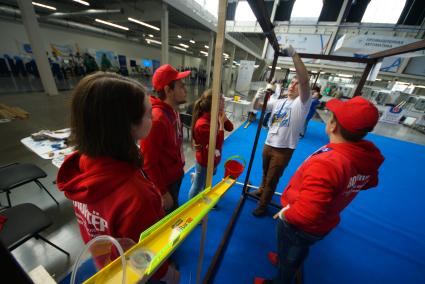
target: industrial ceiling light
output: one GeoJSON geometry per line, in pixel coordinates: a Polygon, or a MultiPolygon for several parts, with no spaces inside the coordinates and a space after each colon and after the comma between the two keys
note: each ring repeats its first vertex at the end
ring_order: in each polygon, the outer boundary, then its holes
{"type": "Polygon", "coordinates": [[[104,24],[110,26],[120,29],[128,31],[129,29],[129,28],[119,25],[106,21],[99,19],[96,18],[95,20],[96,22],[104,24]]]}
{"type": "Polygon", "coordinates": [[[161,45],[162,43],[162,42],[155,40],[150,39],[146,39],[146,41],[148,44],[153,43],[155,43],[161,45]]]}
{"type": "Polygon", "coordinates": [[[183,51],[187,52],[188,51],[184,48],[183,48],[176,46],[172,46],[173,48],[183,51]]]}
{"type": "Polygon", "coordinates": [[[192,38],[189,42],[193,44],[195,44],[195,42],[192,38]]]}
{"type": "Polygon", "coordinates": [[[147,35],[152,38],[155,36],[151,34],[147,35]]]}
{"type": "Polygon", "coordinates": [[[137,23],[137,24],[145,26],[155,30],[160,31],[160,28],[157,27],[146,23],[135,19],[130,17],[128,17],[128,20],[132,22],[137,23]]]}
{"type": "Polygon", "coordinates": [[[56,10],[58,9],[52,6],[47,5],[40,3],[36,2],[32,2],[33,5],[36,6],[52,10],[56,10]]]}
{"type": "Polygon", "coordinates": [[[90,6],[90,3],[86,1],[80,0],[73,0],[73,1],[81,4],[86,6],[90,6]]]}
{"type": "Polygon", "coordinates": [[[351,78],[354,76],[347,74],[337,74],[337,76],[347,78],[351,78]]]}
{"type": "Polygon", "coordinates": [[[223,56],[228,57],[230,56],[226,53],[223,53],[223,56]]]}
{"type": "Polygon", "coordinates": [[[205,54],[203,55],[208,56],[208,53],[204,51],[200,51],[200,53],[205,54]]]}
{"type": "Polygon", "coordinates": [[[181,35],[177,35],[177,36],[180,40],[182,37],[181,35]]]}
{"type": "Polygon", "coordinates": [[[209,49],[209,46],[208,45],[204,45],[205,48],[208,49],[209,49]]]}
{"type": "Polygon", "coordinates": [[[189,46],[185,44],[181,43],[179,45],[185,48],[189,48],[189,46]]]}

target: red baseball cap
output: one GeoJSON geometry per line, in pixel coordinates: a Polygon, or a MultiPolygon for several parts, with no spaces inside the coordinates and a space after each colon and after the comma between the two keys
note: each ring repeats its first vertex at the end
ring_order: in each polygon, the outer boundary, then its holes
{"type": "Polygon", "coordinates": [[[370,131],[374,128],[378,121],[379,117],[378,109],[370,102],[362,97],[358,96],[353,98],[346,101],[342,101],[338,99],[332,99],[327,102],[326,105],[327,108],[332,111],[341,126],[347,130],[353,133],[361,133],[366,130],[370,131]]]}
{"type": "Polygon", "coordinates": [[[157,69],[153,75],[152,80],[152,84],[155,90],[158,91],[162,90],[165,86],[169,84],[173,81],[181,79],[186,77],[192,72],[190,71],[179,72],[169,64],[166,64],[161,66],[157,69]]]}

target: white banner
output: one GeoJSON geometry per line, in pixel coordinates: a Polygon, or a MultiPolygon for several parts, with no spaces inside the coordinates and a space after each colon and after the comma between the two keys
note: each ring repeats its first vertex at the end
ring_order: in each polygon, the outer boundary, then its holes
{"type": "Polygon", "coordinates": [[[398,124],[404,112],[403,109],[396,106],[395,107],[389,106],[388,106],[383,114],[380,119],[381,122],[391,123],[394,124],[398,124]]]}
{"type": "MultiPolygon", "coordinates": [[[[369,54],[397,47],[419,41],[419,39],[413,38],[393,37],[377,35],[354,35],[344,34],[338,41],[335,46],[335,52],[348,52],[358,54],[369,54]]],[[[405,57],[419,56],[423,55],[425,51],[420,51],[414,54],[404,55],[400,55],[400,57],[407,56],[405,57]]]]}
{"type": "MultiPolygon", "coordinates": [[[[286,46],[290,44],[294,47],[296,51],[300,53],[323,54],[327,46],[330,37],[329,35],[311,34],[276,34],[279,46],[286,46]]],[[[270,44],[269,44],[266,55],[266,58],[272,60],[274,55],[274,51],[270,44]]],[[[279,57],[278,62],[281,63],[292,59],[284,57],[279,57]]]]}
{"type": "Polygon", "coordinates": [[[237,80],[236,85],[236,91],[243,94],[247,96],[249,91],[253,73],[254,71],[255,61],[253,61],[241,60],[240,63],[237,80]]]}

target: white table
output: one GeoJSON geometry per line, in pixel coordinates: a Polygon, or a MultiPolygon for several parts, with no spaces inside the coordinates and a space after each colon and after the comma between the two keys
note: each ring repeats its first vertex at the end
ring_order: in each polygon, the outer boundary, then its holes
{"type": "MultiPolygon", "coordinates": [[[[66,155],[68,155],[74,151],[74,147],[70,147],[66,145],[64,140],[50,140],[48,139],[36,141],[30,136],[21,139],[21,143],[27,147],[31,151],[38,155],[40,157],[44,159],[52,160],[53,165],[59,168],[61,165],[66,155]]],[[[69,132],[68,135],[64,135],[64,138],[67,138],[69,136],[69,132]]],[[[68,129],[62,129],[61,132],[68,129]]]]}
{"type": "Polygon", "coordinates": [[[228,112],[230,113],[229,118],[232,117],[236,118],[236,105],[240,105],[242,109],[241,112],[241,120],[243,120],[244,116],[246,119],[247,115],[244,114],[246,107],[251,105],[251,102],[246,100],[241,100],[235,101],[234,99],[227,97],[225,97],[225,102],[228,103],[232,104],[232,112],[228,112]]]}

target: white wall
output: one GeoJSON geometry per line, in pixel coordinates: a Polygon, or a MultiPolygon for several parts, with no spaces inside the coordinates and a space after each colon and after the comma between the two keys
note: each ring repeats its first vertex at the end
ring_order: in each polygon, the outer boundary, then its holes
{"type": "MultiPolygon", "coordinates": [[[[160,46],[156,47],[151,47],[126,40],[112,37],[108,37],[98,34],[74,30],[68,28],[56,27],[41,25],[41,29],[46,49],[50,54],[50,44],[67,44],[71,45],[75,48],[77,45],[82,53],[88,49],[101,49],[114,52],[118,55],[126,55],[128,68],[130,68],[129,63],[130,59],[135,59],[139,65],[142,58],[160,60],[161,53],[160,46]]],[[[2,39],[0,45],[0,57],[4,54],[16,55],[21,53],[21,45],[29,42],[24,26],[20,23],[0,20],[0,38],[2,39]]],[[[182,64],[184,54],[176,53],[169,51],[169,63],[177,68],[182,64]]],[[[186,55],[184,60],[188,62],[188,66],[199,67],[201,60],[202,59],[186,55]]]]}

